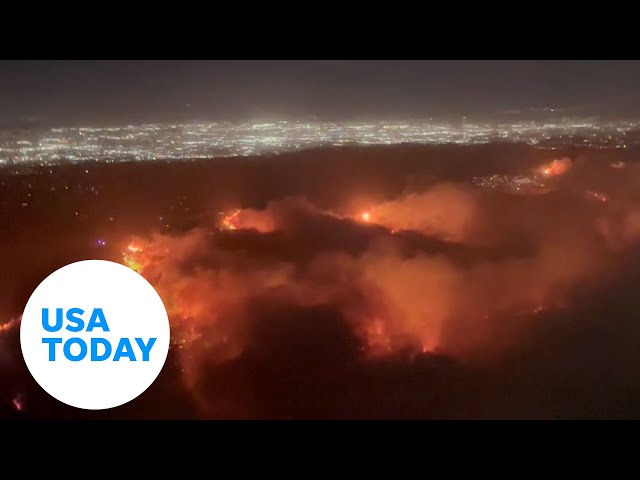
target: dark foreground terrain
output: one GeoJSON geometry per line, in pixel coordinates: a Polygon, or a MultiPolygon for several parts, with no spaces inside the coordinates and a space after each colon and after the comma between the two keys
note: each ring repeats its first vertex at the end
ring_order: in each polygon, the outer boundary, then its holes
{"type": "Polygon", "coordinates": [[[12,418],[640,418],[640,300],[636,292],[640,277],[640,198],[636,198],[640,179],[633,152],[546,151],[515,145],[410,147],[328,149],[276,156],[170,163],[86,164],[0,171],[0,416],[12,418]],[[139,398],[122,407],[104,412],[87,412],[63,406],[40,389],[27,372],[19,351],[17,318],[34,288],[50,273],[69,262],[94,258],[121,261],[131,239],[166,246],[166,257],[141,272],[163,293],[173,289],[176,277],[186,286],[178,304],[169,306],[173,334],[186,338],[194,329],[207,343],[195,339],[172,351],[157,382],[139,398]],[[566,154],[573,168],[550,182],[554,188],[539,195],[515,195],[473,187],[472,177],[522,173],[566,154]],[[225,214],[239,209],[246,223],[224,229],[225,214]],[[611,162],[624,162],[625,168],[611,168],[611,162]]]}

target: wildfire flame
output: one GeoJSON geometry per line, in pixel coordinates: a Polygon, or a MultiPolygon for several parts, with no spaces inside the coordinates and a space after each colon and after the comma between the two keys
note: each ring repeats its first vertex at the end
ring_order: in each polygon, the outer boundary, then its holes
{"type": "MultiPolygon", "coordinates": [[[[156,234],[148,238],[135,238],[122,245],[122,260],[126,266],[145,276],[162,298],[172,323],[173,344],[184,350],[184,361],[193,367],[202,351],[221,359],[240,354],[247,340],[243,328],[254,299],[273,296],[300,306],[331,305],[339,310],[361,341],[361,349],[365,355],[388,355],[401,350],[423,353],[446,351],[464,352],[484,348],[489,339],[477,324],[481,319],[518,313],[523,308],[527,318],[553,306],[556,297],[564,294],[564,288],[591,267],[589,259],[568,274],[556,268],[555,249],[527,261],[500,260],[493,263],[463,268],[443,257],[426,254],[408,258],[390,246],[368,250],[360,255],[337,253],[316,258],[306,270],[287,260],[277,262],[265,261],[248,270],[236,252],[210,240],[209,229],[199,228],[180,236],[156,234]],[[444,325],[454,321],[467,322],[476,329],[472,340],[451,339],[444,334],[444,325]],[[193,255],[207,252],[217,261],[198,269],[185,269],[193,255]],[[497,274],[503,289],[491,284],[497,274]]],[[[352,223],[374,224],[393,232],[411,230],[461,242],[467,241],[466,226],[477,217],[479,199],[474,191],[458,185],[444,184],[424,192],[409,194],[399,199],[372,204],[349,205],[335,213],[292,200],[271,204],[262,210],[237,208],[220,217],[218,228],[226,230],[253,230],[254,234],[298,228],[294,219],[305,214],[312,216],[326,215],[352,223]]],[[[570,167],[559,159],[543,166],[542,171],[558,175],[570,167]]],[[[588,190],[584,194],[599,201],[608,201],[603,194],[588,190]]]]}
{"type": "Polygon", "coordinates": [[[123,254],[123,261],[124,265],[130,268],[138,273],[142,274],[145,268],[148,266],[149,262],[148,258],[144,254],[144,250],[141,244],[134,242],[130,242],[123,254]]]}
{"type": "Polygon", "coordinates": [[[238,230],[237,221],[241,211],[240,209],[236,209],[231,213],[227,215],[222,219],[221,224],[222,228],[228,230],[238,230]]]}
{"type": "Polygon", "coordinates": [[[560,176],[566,173],[571,167],[571,160],[568,158],[562,158],[560,159],[555,159],[549,163],[543,165],[537,168],[537,172],[542,175],[546,177],[560,176]]]}
{"type": "Polygon", "coordinates": [[[132,243],[128,245],[127,250],[133,253],[136,253],[142,250],[142,247],[139,246],[133,243],[132,243]]]}

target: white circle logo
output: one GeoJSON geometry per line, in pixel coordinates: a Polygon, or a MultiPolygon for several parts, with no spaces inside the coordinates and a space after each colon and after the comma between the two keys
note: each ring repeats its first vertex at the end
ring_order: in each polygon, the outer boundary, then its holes
{"type": "Polygon", "coordinates": [[[141,275],[118,263],[99,260],[88,260],[70,264],[52,273],[35,289],[26,305],[21,322],[20,338],[22,351],[27,367],[36,381],[45,391],[58,400],[73,407],[94,410],[113,408],[129,402],[140,395],[155,381],[164,364],[169,350],[170,330],[167,312],[157,292],[141,275]]]}

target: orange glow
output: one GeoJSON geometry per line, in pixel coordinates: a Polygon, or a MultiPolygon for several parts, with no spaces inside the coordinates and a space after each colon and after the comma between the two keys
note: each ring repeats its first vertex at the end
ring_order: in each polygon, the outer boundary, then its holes
{"type": "Polygon", "coordinates": [[[147,265],[148,265],[149,261],[144,252],[144,250],[141,244],[137,242],[132,241],[128,245],[125,251],[122,253],[124,265],[130,268],[138,273],[142,274],[147,265]]]}
{"type": "Polygon", "coordinates": [[[236,230],[238,229],[237,225],[237,221],[240,214],[240,209],[236,209],[231,213],[227,215],[222,219],[221,224],[222,228],[228,230],[236,230]]]}
{"type": "Polygon", "coordinates": [[[555,159],[549,163],[545,164],[541,166],[537,169],[538,173],[544,176],[549,177],[557,176],[565,174],[571,167],[571,160],[565,157],[560,159],[555,159]]]}
{"type": "Polygon", "coordinates": [[[137,253],[137,252],[141,251],[142,247],[134,243],[130,243],[127,248],[127,250],[133,253],[137,253]]]}
{"type": "Polygon", "coordinates": [[[247,208],[245,209],[235,209],[221,220],[220,224],[220,228],[231,231],[242,230],[256,230],[263,233],[271,232],[276,229],[276,220],[273,215],[273,212],[268,208],[264,210],[258,210],[247,208]]]}
{"type": "MultiPolygon", "coordinates": [[[[288,258],[245,263],[244,251],[226,247],[224,242],[211,242],[210,228],[198,228],[181,235],[155,234],[149,237],[128,239],[122,246],[122,261],[128,267],[144,275],[159,293],[169,313],[174,344],[179,346],[186,377],[197,379],[199,365],[240,355],[251,339],[245,330],[257,300],[278,309],[284,303],[300,307],[330,306],[343,317],[347,326],[361,342],[361,355],[373,357],[408,352],[420,355],[434,352],[469,357],[500,349],[491,328],[484,327],[510,315],[524,327],[545,309],[553,309],[572,286],[596,271],[600,265],[589,243],[581,244],[582,236],[564,238],[564,232],[540,244],[540,253],[525,259],[504,258],[463,265],[445,255],[426,252],[407,256],[402,248],[404,238],[390,239],[381,233],[383,240],[357,254],[346,252],[322,252],[303,267],[288,258]],[[205,254],[214,260],[195,268],[189,267],[205,254]]],[[[220,230],[254,230],[251,238],[260,239],[257,233],[283,231],[304,235],[307,220],[320,221],[320,215],[330,216],[331,225],[343,221],[351,228],[374,224],[391,232],[419,231],[426,237],[473,245],[477,238],[493,240],[493,217],[484,214],[482,194],[464,185],[445,183],[376,204],[370,199],[357,205],[346,205],[334,214],[298,199],[275,200],[261,210],[249,208],[230,210],[217,219],[220,230]]],[[[605,202],[607,197],[597,192],[581,190],[581,195],[605,202]]],[[[545,231],[556,234],[546,223],[547,215],[534,218],[545,231]]],[[[541,172],[561,172],[562,168],[553,163],[542,166],[541,172]]],[[[629,219],[630,235],[639,230],[640,220],[629,219]]]]}
{"type": "Polygon", "coordinates": [[[401,231],[412,231],[424,233],[428,235],[453,241],[465,241],[470,227],[478,221],[477,192],[466,185],[451,183],[443,183],[430,188],[422,192],[409,193],[392,200],[366,205],[361,205],[359,209],[347,210],[345,217],[358,222],[383,227],[393,233],[401,231]]]}
{"type": "Polygon", "coordinates": [[[383,355],[392,351],[392,341],[386,328],[384,321],[379,318],[374,318],[367,323],[365,327],[364,334],[367,344],[368,352],[373,355],[383,355]]]}
{"type": "Polygon", "coordinates": [[[21,317],[16,318],[18,319],[13,319],[3,324],[0,324],[0,333],[6,331],[8,331],[18,324],[21,318],[21,317]]]}

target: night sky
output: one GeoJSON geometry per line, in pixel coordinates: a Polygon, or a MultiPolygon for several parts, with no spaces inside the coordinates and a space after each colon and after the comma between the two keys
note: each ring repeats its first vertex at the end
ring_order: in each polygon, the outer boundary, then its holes
{"type": "Polygon", "coordinates": [[[233,120],[317,117],[323,119],[444,117],[465,115],[489,117],[512,110],[549,107],[564,109],[571,113],[634,116],[640,109],[640,61],[480,61],[364,61],[342,60],[311,61],[0,61],[0,125],[7,126],[31,121],[45,125],[67,125],[157,121],[233,120]]]}

